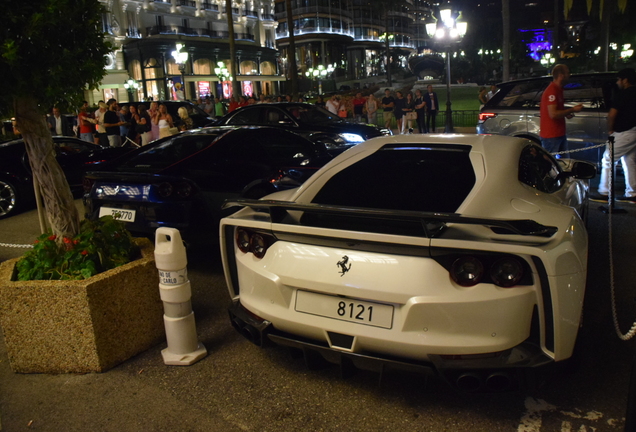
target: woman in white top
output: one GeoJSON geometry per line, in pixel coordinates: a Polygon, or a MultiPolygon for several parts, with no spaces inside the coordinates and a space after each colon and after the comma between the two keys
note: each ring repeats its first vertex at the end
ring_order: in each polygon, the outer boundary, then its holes
{"type": "Polygon", "coordinates": [[[161,104],[159,107],[159,111],[156,117],[154,122],[159,128],[159,139],[171,135],[169,129],[174,127],[173,120],[171,116],[167,111],[166,105],[161,104]]]}
{"type": "Polygon", "coordinates": [[[329,111],[335,115],[338,115],[338,112],[340,108],[341,104],[337,96],[333,95],[326,103],[325,106],[329,111]]]}
{"type": "Polygon", "coordinates": [[[377,120],[377,114],[376,114],[378,107],[378,98],[377,100],[372,92],[367,99],[365,104],[365,108],[367,113],[368,123],[375,125],[377,120]]]}

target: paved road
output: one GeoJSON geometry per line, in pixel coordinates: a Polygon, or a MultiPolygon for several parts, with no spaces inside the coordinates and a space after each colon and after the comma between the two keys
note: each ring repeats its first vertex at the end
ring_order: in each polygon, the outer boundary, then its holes
{"type": "MultiPolygon", "coordinates": [[[[520,432],[623,431],[629,373],[634,347],[633,341],[623,342],[616,336],[612,321],[608,264],[608,217],[596,210],[597,204],[592,204],[589,226],[591,243],[589,276],[583,329],[581,334],[582,352],[580,368],[573,372],[556,374],[543,388],[530,392],[482,395],[459,394],[435,378],[392,374],[379,383],[379,375],[363,372],[343,380],[335,366],[320,370],[310,370],[283,348],[260,349],[240,337],[229,325],[226,311],[229,301],[216,247],[211,244],[208,250],[189,251],[189,273],[193,289],[193,303],[200,337],[210,355],[190,367],[164,366],[160,352],[166,344],[158,345],[106,373],[78,375],[18,375],[10,371],[2,337],[0,341],[0,430],[7,431],[255,431],[446,431],[520,432]]],[[[636,205],[625,204],[629,214],[613,216],[616,287],[621,328],[626,331],[636,317],[633,269],[636,261],[636,205]]],[[[38,229],[34,211],[0,221],[0,242],[28,243],[37,235],[38,229]]],[[[0,259],[18,256],[22,251],[0,247],[0,259]]]]}

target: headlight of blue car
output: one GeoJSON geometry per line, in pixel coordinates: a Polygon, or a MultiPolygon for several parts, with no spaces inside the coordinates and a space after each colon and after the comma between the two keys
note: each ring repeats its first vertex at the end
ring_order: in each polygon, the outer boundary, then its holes
{"type": "Polygon", "coordinates": [[[360,143],[365,141],[365,139],[361,136],[357,134],[349,133],[342,133],[337,136],[346,142],[351,143],[360,143]]]}

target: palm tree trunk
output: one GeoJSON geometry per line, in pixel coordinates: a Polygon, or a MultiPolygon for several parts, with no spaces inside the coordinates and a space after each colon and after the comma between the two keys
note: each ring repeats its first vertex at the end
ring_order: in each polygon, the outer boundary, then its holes
{"type": "Polygon", "coordinates": [[[612,17],[614,2],[613,0],[604,0],[601,20],[602,27],[601,48],[601,54],[603,61],[603,67],[606,72],[610,70],[609,57],[610,31],[610,25],[612,17]]]}
{"type": "Polygon", "coordinates": [[[228,34],[230,53],[230,64],[229,71],[232,78],[231,82],[233,95],[238,101],[238,97],[242,94],[240,87],[240,84],[237,80],[236,48],[234,26],[232,10],[232,0],[226,0],[225,8],[228,27],[228,34]]]}
{"type": "Polygon", "coordinates": [[[509,0],[502,0],[503,33],[503,74],[502,81],[508,81],[510,77],[510,15],[509,0]]]}
{"type": "Polygon", "coordinates": [[[289,35],[288,57],[289,75],[292,99],[293,100],[298,100],[298,69],[296,59],[296,51],[295,44],[294,27],[291,0],[285,0],[286,13],[289,35]]]}
{"type": "Polygon", "coordinates": [[[61,242],[62,237],[75,237],[79,232],[79,213],[74,203],[74,199],[64,173],[56,160],[54,146],[51,135],[41,114],[38,110],[37,101],[33,98],[26,97],[16,99],[14,106],[17,125],[23,136],[32,172],[34,177],[40,185],[47,216],[53,232],[61,242]]]}
{"type": "Polygon", "coordinates": [[[388,5],[385,4],[384,8],[385,18],[385,54],[386,60],[385,67],[386,67],[387,83],[388,87],[392,87],[392,78],[390,68],[390,53],[389,30],[388,6],[388,5]]]}

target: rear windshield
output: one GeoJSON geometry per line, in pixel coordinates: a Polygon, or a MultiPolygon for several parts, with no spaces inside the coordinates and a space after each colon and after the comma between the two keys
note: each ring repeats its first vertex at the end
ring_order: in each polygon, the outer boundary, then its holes
{"type": "Polygon", "coordinates": [[[328,181],[314,198],[312,202],[320,204],[340,205],[379,209],[420,211],[427,212],[455,212],[475,185],[475,174],[469,158],[470,147],[466,146],[420,145],[414,146],[392,145],[387,146],[336,174],[328,181]]]}
{"type": "Polygon", "coordinates": [[[122,163],[118,165],[118,171],[141,172],[157,172],[190,156],[206,148],[221,135],[227,131],[219,131],[218,133],[212,134],[193,134],[177,135],[163,140],[152,143],[137,150],[122,163]]]}
{"type": "MultiPolygon", "coordinates": [[[[455,212],[473,188],[476,180],[473,168],[469,158],[470,146],[416,145],[393,145],[384,147],[375,153],[343,170],[331,178],[314,198],[312,202],[318,204],[345,206],[390,210],[402,210],[445,213],[455,212]]],[[[306,225],[348,230],[411,236],[428,236],[431,225],[415,219],[399,220],[364,216],[360,214],[336,215],[308,212],[301,217],[301,224],[306,225]]]]}

